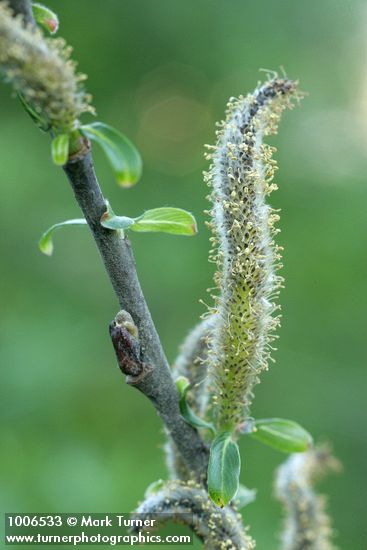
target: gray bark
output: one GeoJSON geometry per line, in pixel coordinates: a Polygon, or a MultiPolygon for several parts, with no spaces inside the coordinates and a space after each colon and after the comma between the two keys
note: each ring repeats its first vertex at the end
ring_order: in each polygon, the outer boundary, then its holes
{"type": "Polygon", "coordinates": [[[148,368],[138,377],[129,376],[128,381],[150,399],[158,412],[189,470],[193,472],[196,479],[205,479],[208,456],[208,451],[197,432],[183,420],[179,410],[177,391],[164,353],[138,279],[133,255],[129,241],[120,232],[107,229],[101,226],[100,220],[106,209],[106,204],[95,174],[91,153],[88,151],[81,156],[71,160],[64,168],[72,187],[77,201],[88,223],[121,307],[130,314],[138,330],[141,356],[141,360],[148,368]]]}

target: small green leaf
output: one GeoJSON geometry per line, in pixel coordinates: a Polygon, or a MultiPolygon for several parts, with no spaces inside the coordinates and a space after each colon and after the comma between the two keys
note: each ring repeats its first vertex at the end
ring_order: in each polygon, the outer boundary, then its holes
{"type": "Polygon", "coordinates": [[[214,439],[211,446],[208,470],[208,490],[211,500],[218,506],[223,507],[231,501],[235,496],[239,487],[240,463],[240,456],[238,446],[232,439],[230,432],[222,432],[214,439]]]}
{"type": "Polygon", "coordinates": [[[128,217],[122,216],[116,216],[113,211],[108,201],[106,201],[106,211],[103,215],[100,221],[101,225],[106,228],[114,230],[124,230],[130,227],[135,223],[134,219],[128,217]]]}
{"type": "Polygon", "coordinates": [[[312,446],[313,442],[312,436],[296,422],[290,420],[275,418],[270,419],[264,419],[256,420],[254,424],[254,428],[250,435],[254,438],[278,450],[286,453],[299,452],[304,452],[312,446]]]}
{"type": "Polygon", "coordinates": [[[175,381],[177,390],[179,395],[179,399],[186,398],[186,397],[188,390],[190,387],[190,383],[187,377],[183,376],[179,376],[175,381]]]}
{"type": "Polygon", "coordinates": [[[196,231],[196,224],[195,220],[191,214],[183,210],[175,208],[159,208],[146,211],[143,215],[136,218],[132,218],[124,216],[117,216],[113,211],[107,200],[106,202],[106,211],[103,215],[100,222],[103,227],[115,230],[121,230],[130,229],[139,232],[163,232],[171,234],[184,235],[193,235],[196,231]]]}
{"type": "Polygon", "coordinates": [[[67,163],[69,154],[69,136],[66,134],[59,134],[53,139],[51,147],[52,157],[54,163],[59,166],[63,166],[67,163]]]}
{"type": "Polygon", "coordinates": [[[140,218],[137,218],[131,229],[140,232],[161,232],[173,234],[191,236],[197,234],[197,227],[195,219],[192,214],[182,209],[169,207],[163,207],[146,211],[140,218]]]}
{"type": "Polygon", "coordinates": [[[51,256],[53,252],[53,240],[52,242],[53,232],[58,228],[69,225],[86,225],[87,223],[85,219],[74,219],[70,220],[55,224],[52,226],[44,233],[39,241],[39,248],[41,252],[49,256],[51,256]]]}
{"type": "Polygon", "coordinates": [[[256,490],[247,488],[247,487],[243,485],[239,485],[239,488],[237,493],[233,501],[234,504],[238,510],[239,510],[256,500],[256,490]]]}
{"type": "Polygon", "coordinates": [[[55,34],[57,32],[59,25],[59,21],[57,15],[51,10],[43,5],[36,3],[32,4],[33,15],[36,22],[39,25],[44,29],[51,34],[55,34]]]}
{"type": "Polygon", "coordinates": [[[215,434],[215,430],[213,425],[203,420],[195,414],[187,402],[187,393],[190,387],[189,380],[185,377],[182,376],[176,379],[176,387],[178,391],[179,395],[179,405],[181,414],[186,422],[192,426],[196,428],[209,429],[215,434]]]}
{"type": "Polygon", "coordinates": [[[113,169],[114,175],[118,184],[123,187],[131,187],[140,179],[142,171],[142,161],[139,153],[135,147],[128,138],[110,126],[100,122],[96,122],[91,124],[81,126],[80,130],[88,139],[93,140],[100,145],[108,159],[113,169]]]}

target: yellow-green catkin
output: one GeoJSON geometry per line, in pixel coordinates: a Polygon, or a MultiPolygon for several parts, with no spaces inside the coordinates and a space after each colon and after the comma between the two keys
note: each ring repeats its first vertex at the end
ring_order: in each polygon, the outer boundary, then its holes
{"type": "Polygon", "coordinates": [[[216,328],[211,332],[209,360],[209,389],[212,393],[217,427],[222,430],[234,431],[247,417],[252,398],[253,387],[258,381],[258,374],[268,368],[275,331],[279,324],[278,306],[274,303],[282,284],[282,278],[276,273],[280,267],[281,249],[273,240],[277,232],[275,225],[279,218],[279,213],[267,204],[267,197],[277,187],[273,181],[276,164],[272,157],[274,148],[263,143],[263,137],[275,133],[281,113],[287,107],[291,107],[291,97],[297,97],[296,83],[287,79],[274,77],[246,97],[233,98],[227,105],[226,119],[218,126],[216,146],[208,146],[211,167],[205,177],[212,190],[210,198],[213,205],[211,212],[214,249],[211,258],[219,266],[214,281],[219,292],[215,299],[216,328]]]}
{"type": "Polygon", "coordinates": [[[25,26],[20,16],[15,17],[5,3],[0,2],[0,76],[12,85],[15,91],[19,93],[38,115],[47,121],[48,128],[55,133],[71,133],[77,126],[80,115],[85,112],[93,112],[90,102],[91,98],[84,92],[82,84],[86,77],[76,72],[76,65],[70,58],[71,50],[62,39],[45,38],[40,31],[30,26],[25,26]]]}

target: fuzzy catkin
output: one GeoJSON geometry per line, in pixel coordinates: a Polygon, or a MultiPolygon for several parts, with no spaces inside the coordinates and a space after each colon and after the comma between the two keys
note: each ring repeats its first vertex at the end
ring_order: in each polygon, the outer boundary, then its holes
{"type": "Polygon", "coordinates": [[[80,115],[85,112],[93,112],[90,102],[91,97],[84,92],[82,84],[86,77],[76,72],[76,65],[70,58],[71,50],[62,39],[53,39],[45,38],[40,31],[30,26],[25,26],[20,16],[15,17],[7,6],[1,1],[0,6],[0,76],[12,85],[15,91],[21,94],[26,101],[31,105],[35,112],[47,121],[48,128],[56,133],[70,133],[76,126],[80,115]]]}
{"type": "Polygon", "coordinates": [[[210,198],[213,204],[211,212],[214,250],[211,257],[218,265],[215,281],[219,294],[215,296],[216,328],[211,332],[209,363],[209,389],[212,393],[216,422],[218,429],[233,431],[247,416],[251,402],[253,386],[257,383],[259,373],[267,368],[271,355],[271,344],[275,337],[274,331],[279,324],[278,306],[274,302],[282,283],[282,278],[276,273],[280,266],[281,248],[273,241],[278,229],[274,227],[279,218],[278,212],[266,204],[266,198],[276,187],[272,180],[276,166],[272,157],[273,147],[263,144],[263,136],[276,133],[280,116],[285,107],[291,106],[290,99],[296,95],[296,83],[287,79],[273,78],[246,97],[231,99],[227,107],[226,119],[220,125],[217,135],[217,144],[209,149],[208,157],[212,163],[205,178],[212,190],[210,198]]]}
{"type": "Polygon", "coordinates": [[[306,452],[291,455],[277,470],[275,487],[277,497],[284,506],[286,514],[284,528],[282,535],[282,550],[337,550],[332,543],[333,532],[330,519],[326,512],[325,497],[316,494],[313,487],[318,478],[331,471],[339,471],[340,465],[327,447],[320,447],[306,452]]]}
{"type": "MultiPolygon", "coordinates": [[[[208,346],[208,341],[210,332],[215,325],[215,316],[210,316],[203,320],[190,331],[183,343],[173,365],[173,375],[175,379],[181,376],[186,377],[190,383],[190,391],[188,395],[188,403],[196,414],[200,415],[205,413],[207,397],[205,390],[204,392],[207,371],[206,366],[208,346]]],[[[169,436],[165,446],[165,458],[168,471],[172,479],[179,478],[184,480],[188,480],[192,478],[192,473],[188,470],[179,453],[176,446],[169,436]]]]}
{"type": "Polygon", "coordinates": [[[208,340],[209,342],[211,331],[215,328],[216,322],[215,315],[211,315],[202,320],[199,324],[195,326],[185,339],[180,349],[180,352],[175,360],[173,367],[173,372],[175,377],[184,376],[188,378],[191,386],[188,397],[188,401],[190,405],[197,414],[201,414],[205,411],[206,403],[206,396],[203,390],[207,372],[208,340]]]}
{"type": "Polygon", "coordinates": [[[203,487],[192,481],[185,482],[173,480],[166,483],[163,488],[146,496],[144,501],[135,512],[140,519],[142,515],[147,519],[155,518],[161,522],[171,521],[188,525],[199,539],[203,541],[205,550],[252,550],[256,547],[253,539],[248,535],[247,530],[243,525],[241,516],[230,508],[223,510],[219,508],[212,503],[203,487]]]}

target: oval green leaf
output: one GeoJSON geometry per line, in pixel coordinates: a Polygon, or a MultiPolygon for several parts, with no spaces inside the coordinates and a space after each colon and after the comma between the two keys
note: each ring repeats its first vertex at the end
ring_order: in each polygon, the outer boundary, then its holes
{"type": "Polygon", "coordinates": [[[116,181],[122,187],[130,187],[136,183],[140,178],[142,173],[142,161],[139,153],[135,147],[128,138],[110,126],[100,122],[96,122],[91,124],[81,126],[80,130],[87,138],[96,142],[100,145],[112,167],[116,181]]]}
{"type": "Polygon", "coordinates": [[[275,418],[265,419],[256,420],[254,424],[254,429],[250,436],[275,449],[286,453],[299,452],[304,452],[312,446],[313,442],[312,436],[296,422],[290,420],[275,418]]]}
{"type": "Polygon", "coordinates": [[[196,221],[192,214],[182,209],[169,207],[163,207],[146,211],[142,216],[136,219],[134,224],[131,229],[138,232],[162,232],[172,234],[191,236],[197,234],[197,228],[196,221]]]}
{"type": "Polygon", "coordinates": [[[143,215],[136,218],[132,218],[125,216],[119,216],[114,213],[108,201],[106,201],[106,211],[103,215],[100,222],[103,227],[114,230],[123,230],[130,229],[139,232],[161,232],[179,235],[192,235],[196,233],[196,223],[194,218],[190,213],[178,208],[165,207],[146,211],[143,215]]]}
{"type": "Polygon", "coordinates": [[[213,425],[203,420],[195,414],[187,402],[187,394],[190,387],[189,380],[185,377],[182,376],[176,379],[176,387],[178,391],[179,395],[179,405],[181,414],[186,422],[192,426],[196,428],[208,429],[215,433],[213,425]]]}
{"type": "Polygon", "coordinates": [[[51,146],[51,150],[53,162],[58,166],[62,166],[66,164],[68,160],[69,152],[69,136],[66,134],[58,134],[53,140],[51,146]]]}
{"type": "Polygon", "coordinates": [[[222,432],[213,441],[211,446],[208,470],[208,491],[211,499],[218,507],[223,507],[231,501],[235,497],[239,487],[240,464],[241,464],[238,446],[232,439],[230,432],[222,432]]]}
{"type": "Polygon", "coordinates": [[[101,218],[100,222],[103,227],[114,230],[123,230],[127,229],[132,226],[135,222],[135,220],[131,218],[124,216],[117,216],[113,211],[108,201],[106,201],[106,211],[101,218]]]}
{"type": "Polygon", "coordinates": [[[54,35],[57,31],[59,26],[59,22],[58,17],[53,11],[41,4],[37,3],[33,3],[32,6],[33,15],[36,22],[39,25],[49,33],[54,35]]]}
{"type": "Polygon", "coordinates": [[[70,225],[85,225],[87,224],[86,220],[82,218],[83,219],[74,219],[55,224],[48,229],[42,236],[38,243],[40,251],[46,255],[51,256],[54,248],[52,239],[54,231],[62,227],[70,225]]]}

